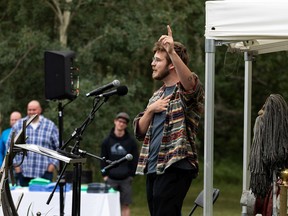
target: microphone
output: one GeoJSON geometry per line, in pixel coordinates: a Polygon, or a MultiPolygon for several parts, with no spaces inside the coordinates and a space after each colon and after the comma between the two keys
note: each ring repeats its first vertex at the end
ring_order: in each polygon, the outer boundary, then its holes
{"type": "Polygon", "coordinates": [[[113,161],[108,165],[101,170],[102,175],[103,174],[106,174],[107,171],[112,168],[117,166],[122,163],[126,161],[130,161],[134,158],[133,157],[131,154],[127,154],[126,156],[118,160],[114,161],[113,161]]]}
{"type": "Polygon", "coordinates": [[[88,97],[101,94],[105,91],[109,89],[114,87],[118,87],[120,85],[120,81],[118,80],[114,80],[114,81],[110,83],[96,89],[86,94],[86,97],[88,97]]]}
{"type": "Polygon", "coordinates": [[[115,94],[120,95],[118,96],[123,96],[127,94],[128,92],[128,88],[125,86],[120,86],[118,87],[116,88],[118,89],[115,89],[109,92],[106,92],[102,94],[95,96],[98,98],[100,98],[105,97],[103,98],[109,97],[115,94]]]}

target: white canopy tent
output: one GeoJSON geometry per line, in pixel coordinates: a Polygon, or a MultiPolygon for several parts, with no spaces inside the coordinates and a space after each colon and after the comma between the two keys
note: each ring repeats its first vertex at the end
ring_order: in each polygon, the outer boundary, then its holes
{"type": "MultiPolygon", "coordinates": [[[[248,164],[248,156],[250,151],[251,139],[251,112],[252,66],[252,60],[253,56],[261,54],[288,50],[288,1],[282,0],[249,0],[244,1],[236,0],[220,0],[218,1],[206,1],[205,52],[206,57],[205,70],[205,108],[204,167],[204,206],[203,215],[208,216],[213,216],[213,205],[212,196],[213,190],[214,130],[214,88],[215,66],[215,52],[217,46],[227,45],[230,52],[243,52],[245,63],[244,123],[243,144],[243,190],[248,190],[249,185],[248,164]]],[[[247,215],[247,207],[242,207],[242,216],[247,215]]]]}

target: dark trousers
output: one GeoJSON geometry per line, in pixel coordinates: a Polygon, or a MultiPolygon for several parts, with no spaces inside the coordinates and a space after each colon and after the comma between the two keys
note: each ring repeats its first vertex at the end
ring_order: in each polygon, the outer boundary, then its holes
{"type": "MultiPolygon", "coordinates": [[[[16,173],[15,176],[15,180],[16,178],[17,185],[21,185],[23,187],[29,186],[29,183],[33,178],[23,176],[22,172],[18,173],[16,173]]],[[[43,174],[41,178],[44,178],[48,180],[52,181],[53,176],[53,172],[44,171],[46,172],[43,174]]]]}
{"type": "Polygon", "coordinates": [[[164,174],[159,175],[153,174],[147,174],[146,182],[146,186],[147,198],[150,214],[152,216],[181,216],[181,212],[183,201],[191,184],[194,175],[193,171],[189,170],[185,170],[171,167],[166,170],[164,174]]]}
{"type": "Polygon", "coordinates": [[[19,179],[19,183],[22,187],[26,187],[29,186],[29,183],[33,178],[24,177],[19,179]]]}

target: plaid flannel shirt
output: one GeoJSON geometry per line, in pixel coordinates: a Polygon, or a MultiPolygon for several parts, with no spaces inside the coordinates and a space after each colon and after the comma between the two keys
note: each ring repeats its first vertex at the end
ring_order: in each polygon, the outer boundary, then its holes
{"type": "MultiPolygon", "coordinates": [[[[59,148],[59,133],[58,129],[54,123],[50,120],[46,118],[41,115],[40,118],[39,124],[35,130],[30,124],[26,129],[26,135],[28,138],[26,141],[27,144],[35,144],[49,149],[56,150],[59,148]]],[[[56,168],[60,162],[58,160],[36,153],[27,150],[27,156],[25,156],[24,160],[21,166],[22,172],[25,177],[34,178],[41,177],[47,169],[49,164],[53,164],[56,168]]],[[[15,136],[22,129],[23,121],[29,119],[26,117],[16,122],[11,131],[8,141],[5,145],[10,145],[11,139],[12,131],[15,131],[15,136]]],[[[22,159],[22,155],[16,155],[13,162],[15,164],[19,164],[22,159]]]]}
{"type": "MultiPolygon", "coordinates": [[[[187,157],[192,166],[198,169],[198,162],[197,151],[195,141],[201,114],[203,113],[204,99],[204,91],[202,85],[198,79],[196,79],[196,83],[194,89],[190,91],[185,91],[180,83],[177,83],[177,86],[174,91],[166,112],[166,116],[164,125],[162,141],[158,155],[158,158],[156,170],[157,174],[163,174],[167,168],[176,162],[187,157]]],[[[146,134],[144,136],[138,133],[138,124],[139,120],[143,115],[145,111],[136,116],[133,122],[134,129],[134,133],[137,139],[143,141],[143,144],[140,153],[136,174],[144,174],[148,159],[151,134],[153,125],[150,124],[146,134]]],[[[165,89],[165,84],[160,89],[155,92],[149,101],[148,106],[158,100],[162,95],[165,89]]]]}

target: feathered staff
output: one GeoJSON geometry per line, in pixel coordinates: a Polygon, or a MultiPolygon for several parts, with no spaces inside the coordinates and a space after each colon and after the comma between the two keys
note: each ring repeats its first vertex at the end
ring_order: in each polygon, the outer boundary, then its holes
{"type": "Polygon", "coordinates": [[[283,168],[287,165],[288,145],[288,107],[286,102],[280,94],[271,94],[267,99],[261,110],[258,112],[258,116],[256,119],[254,127],[254,135],[251,148],[249,168],[251,173],[250,188],[255,195],[263,197],[267,194],[270,187],[273,182],[273,172],[283,168]]]}
{"type": "Polygon", "coordinates": [[[14,204],[11,193],[9,185],[9,180],[8,178],[9,170],[11,171],[10,173],[11,177],[13,163],[13,159],[15,155],[13,151],[14,143],[13,144],[14,138],[14,132],[13,132],[11,141],[10,148],[5,157],[0,171],[0,187],[1,191],[0,196],[0,204],[2,207],[3,215],[6,216],[18,216],[17,209],[14,204]]]}

